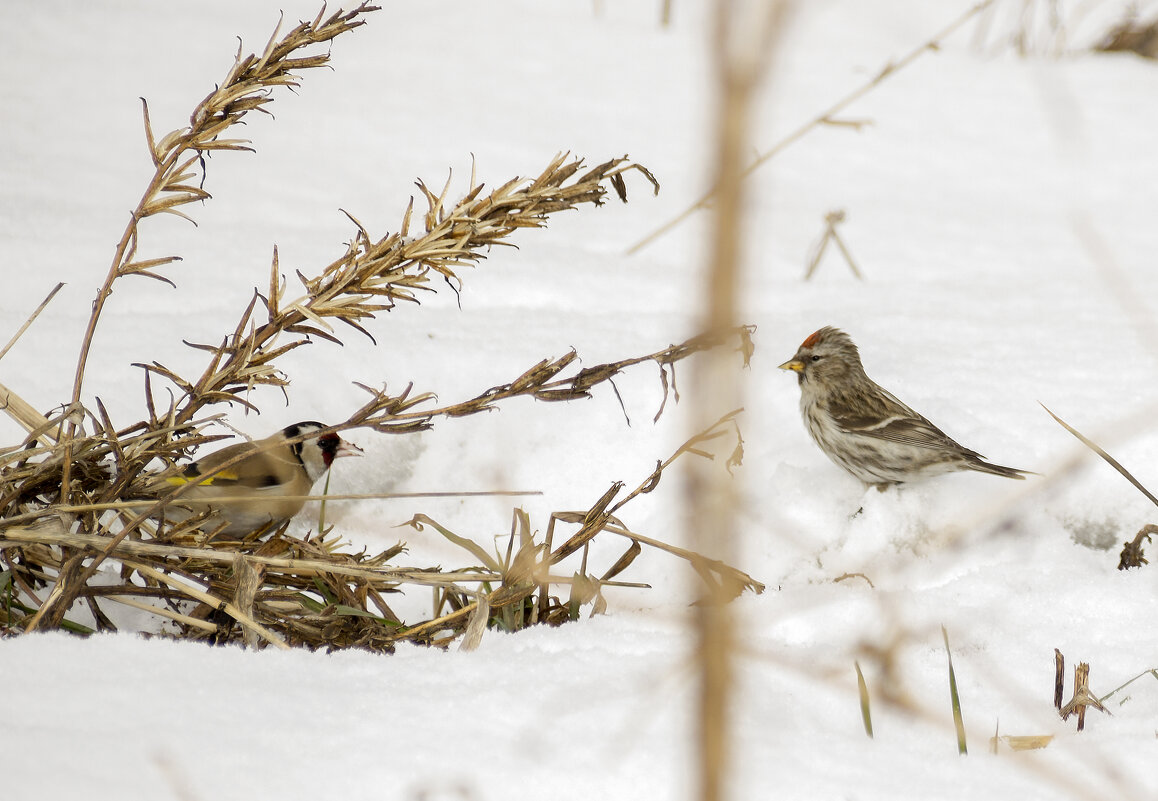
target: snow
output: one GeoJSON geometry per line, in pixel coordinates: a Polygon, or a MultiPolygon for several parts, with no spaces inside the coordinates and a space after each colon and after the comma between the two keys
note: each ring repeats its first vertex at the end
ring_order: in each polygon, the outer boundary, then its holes
{"type": "MultiPolygon", "coordinates": [[[[1157,664],[1158,572],[1115,570],[1119,545],[1156,516],[1149,502],[1103,462],[1076,458],[1084,450],[1041,409],[1039,401],[1101,444],[1153,488],[1155,361],[1155,113],[1158,67],[1132,56],[1079,53],[1121,9],[1112,2],[1071,17],[1070,54],[1018,56],[1006,46],[1021,4],[998,2],[984,33],[972,22],[839,115],[866,125],[816,128],[750,179],[744,321],[759,326],[745,391],[740,567],[769,586],[734,603],[741,625],[731,786],[735,798],[1154,798],[1158,684],[1146,677],[1110,699],[1111,717],[1092,711],[1080,736],[1052,710],[1054,649],[1091,665],[1091,688],[1102,695],[1157,664]],[[859,343],[869,374],[962,442],[998,462],[1042,473],[1022,483],[963,473],[884,493],[867,492],[815,450],[798,417],[795,380],[774,367],[823,324],[840,325],[859,343]],[[802,282],[806,256],[833,208],[849,214],[839,231],[867,278],[857,282],[831,246],[813,281],[802,282]],[[949,631],[971,755],[956,755],[941,626],[949,631]],[[987,739],[1000,734],[1056,734],[1046,750],[989,756],[987,739]],[[862,732],[853,663],[859,661],[873,696],[875,740],[862,732]]],[[[181,289],[145,280],[119,283],[97,333],[85,400],[99,396],[122,425],[141,417],[141,363],[155,360],[189,374],[202,363],[181,341],[216,341],[267,277],[274,243],[286,274],[328,265],[352,231],[343,208],[378,235],[397,227],[416,178],[464,189],[473,163],[487,185],[537,173],[565,149],[596,163],[627,152],[660,178],[660,196],[629,178],[630,202],[559,216],[467,273],[460,305],[446,292],[374,322],[377,343],[313,344],[282,364],[293,379],[287,406],[277,393],[258,395],[262,416],[231,412],[231,423],[260,437],[298,419],[342,420],[365,399],[351,381],[468,398],[574,346],[586,365],[652,352],[696,333],[709,219],[701,213],[633,257],[624,250],[701,196],[711,162],[712,82],[706,23],[697,4],[676,3],[673,27],[661,28],[655,4],[495,2],[392,3],[333,44],[333,70],[314,71],[246,126],[258,153],[214,155],[196,228],[178,220],[147,221],[141,248],[184,258],[165,271],[181,289]]],[[[694,796],[694,687],[687,622],[693,578],[677,559],[647,551],[624,577],[656,588],[608,592],[609,614],[556,629],[487,634],[473,654],[401,647],[395,655],[253,652],[120,634],[82,639],[49,633],[0,641],[8,723],[0,736],[4,798],[124,797],[126,780],[148,798],[498,798],[508,794],[683,798],[694,796]]],[[[5,340],[59,280],[68,284],[1,365],[0,381],[44,411],[66,400],[91,300],[149,172],[138,97],[147,98],[156,131],[175,129],[228,67],[239,43],[260,49],[283,8],[287,23],[316,14],[313,2],[203,2],[189,7],[123,0],[98,4],[10,2],[0,7],[0,250],[5,340]]],[[[617,381],[631,426],[609,388],[578,404],[508,403],[499,413],[442,423],[419,437],[352,435],[368,456],[336,467],[331,492],[537,489],[523,504],[541,531],[551,510],[585,509],[617,479],[634,486],[690,434],[687,410],[673,405],[652,425],[662,395],[654,367],[642,366],[617,381]]],[[[969,9],[970,3],[823,1],[799,7],[760,102],[753,146],[762,152],[969,9]]],[[[395,527],[421,511],[480,541],[509,529],[510,499],[334,504],[327,516],[351,542],[378,550],[405,539],[410,564],[453,564],[464,556],[431,534],[395,527]]],[[[677,480],[624,508],[634,530],[682,544],[677,480]]],[[[622,543],[607,543],[594,556],[611,563],[622,543]]],[[[15,424],[1,420],[4,443],[18,436],[15,424]]]]}

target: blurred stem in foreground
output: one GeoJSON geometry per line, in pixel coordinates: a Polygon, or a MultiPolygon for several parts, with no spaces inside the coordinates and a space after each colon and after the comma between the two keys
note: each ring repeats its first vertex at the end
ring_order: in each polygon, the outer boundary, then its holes
{"type": "MultiPolygon", "coordinates": [[[[717,148],[713,192],[716,199],[707,278],[707,331],[723,331],[736,325],[744,215],[743,160],[748,151],[752,98],[773,54],[790,5],[787,0],[747,4],[719,0],[712,31],[719,91],[715,112],[717,148]]],[[[730,740],[728,715],[732,683],[733,625],[727,596],[718,590],[695,607],[696,657],[699,677],[698,708],[698,797],[704,801],[725,799],[730,740]]],[[[696,460],[687,471],[689,518],[696,550],[727,562],[734,554],[733,533],[738,493],[737,479],[706,460],[696,460]]],[[[722,411],[742,406],[739,379],[733,361],[713,352],[698,367],[692,404],[693,430],[701,430],[722,411]]]]}

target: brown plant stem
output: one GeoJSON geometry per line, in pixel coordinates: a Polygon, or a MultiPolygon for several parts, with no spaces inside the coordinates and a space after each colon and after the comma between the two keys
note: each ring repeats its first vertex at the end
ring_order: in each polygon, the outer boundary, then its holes
{"type": "Polygon", "coordinates": [[[82,414],[70,414],[58,440],[63,457],[59,501],[69,502],[75,437],[83,421],[81,397],[89,356],[99,320],[117,278],[134,273],[168,281],[150,271],[152,267],[176,260],[174,256],[134,263],[141,220],[163,211],[185,217],[176,206],[210,197],[208,193],[187,183],[189,167],[208,149],[249,150],[241,141],[219,140],[219,136],[251,110],[258,109],[270,99],[264,93],[273,86],[296,86],[289,70],[323,66],[328,60],[328,55],[288,61],[286,57],[300,48],[327,41],[364,23],[358,16],[378,9],[366,3],[350,12],[338,12],[323,22],[324,8],[312,23],[301,23],[282,40],[276,41],[276,29],[260,59],[253,55],[242,59],[240,52],[226,80],[197,107],[187,128],[170,133],[158,143],[153,135],[146,102],[142,99],[146,136],[155,170],[115,250],[113,260],[94,301],[79,352],[69,409],[82,414]]]}
{"type": "MultiPolygon", "coordinates": [[[[788,2],[775,2],[750,9],[719,0],[715,13],[713,36],[719,91],[719,106],[715,113],[717,146],[713,195],[717,200],[711,238],[706,290],[706,331],[723,332],[736,325],[741,267],[739,244],[743,241],[742,159],[748,145],[752,95],[764,73],[787,14],[788,2]]],[[[708,597],[694,608],[698,686],[697,703],[698,735],[697,796],[703,801],[720,801],[727,796],[731,737],[729,711],[732,698],[734,637],[730,600],[722,585],[710,586],[708,597]]],[[[733,562],[735,517],[738,494],[735,477],[701,460],[692,461],[687,474],[691,535],[700,553],[708,553],[725,562],[733,562]]],[[[721,409],[735,409],[743,406],[737,371],[715,350],[699,366],[693,402],[693,430],[703,430],[721,409]]]]}
{"type": "MultiPolygon", "coordinates": [[[[872,78],[790,133],[766,151],[760,154],[740,173],[740,177],[747,177],[780,152],[803,137],[816,127],[836,123],[835,117],[853,103],[876,88],[888,77],[906,67],[926,52],[936,52],[943,40],[983,10],[992,5],[995,0],[982,0],[929,39],[896,61],[890,61],[872,78]]],[[[634,244],[625,252],[629,255],[634,254],[668,232],[696,212],[708,208],[717,200],[721,185],[717,181],[711,190],[674,218],[659,227],[634,244]]]]}

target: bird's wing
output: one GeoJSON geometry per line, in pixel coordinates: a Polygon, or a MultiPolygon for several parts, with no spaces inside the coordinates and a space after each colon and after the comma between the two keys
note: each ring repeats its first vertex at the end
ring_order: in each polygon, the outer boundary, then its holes
{"type": "Polygon", "coordinates": [[[965,455],[981,458],[980,454],[963,447],[924,417],[910,408],[886,390],[877,386],[877,394],[858,397],[856,404],[845,404],[845,408],[855,408],[864,410],[856,413],[832,414],[834,419],[843,431],[918,447],[955,450],[965,455]]]}
{"type": "Polygon", "coordinates": [[[289,484],[294,478],[294,468],[300,466],[284,457],[276,451],[259,451],[260,443],[239,443],[227,447],[191,464],[180,474],[166,478],[169,484],[176,485],[195,482],[205,486],[230,487],[257,489],[289,484]],[[212,472],[219,466],[243,454],[251,455],[217,472],[212,472]],[[208,474],[213,474],[203,480],[198,480],[208,474]]]}

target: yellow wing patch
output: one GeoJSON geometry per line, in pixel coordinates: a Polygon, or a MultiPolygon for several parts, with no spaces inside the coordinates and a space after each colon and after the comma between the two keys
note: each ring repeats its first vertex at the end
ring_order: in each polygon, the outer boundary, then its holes
{"type": "Polygon", "coordinates": [[[236,483],[240,479],[236,472],[229,470],[223,470],[214,474],[210,478],[202,479],[201,474],[185,474],[166,477],[166,482],[174,486],[179,486],[187,484],[194,483],[204,486],[211,486],[215,484],[236,483]]]}

